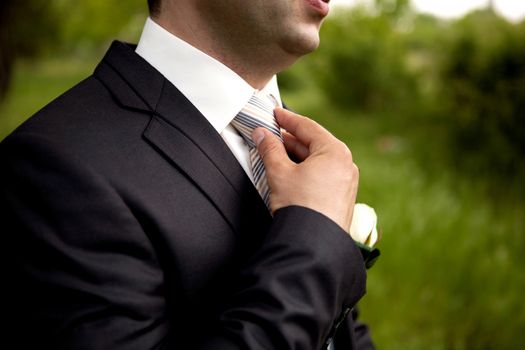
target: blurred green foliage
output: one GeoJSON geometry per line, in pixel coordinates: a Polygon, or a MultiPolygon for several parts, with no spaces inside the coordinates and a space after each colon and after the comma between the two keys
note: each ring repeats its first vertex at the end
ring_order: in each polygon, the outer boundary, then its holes
{"type": "Polygon", "coordinates": [[[140,33],[147,11],[146,0],[127,0],[124,7],[120,1],[107,1],[93,0],[80,3],[68,0],[52,0],[48,3],[53,3],[59,16],[65,20],[59,22],[60,30],[59,42],[62,47],[66,47],[70,49],[90,52],[95,48],[100,47],[101,44],[105,44],[117,37],[123,40],[128,40],[135,39],[140,33]]]}
{"type": "Polygon", "coordinates": [[[397,32],[392,30],[392,24],[388,16],[379,16],[375,17],[367,16],[358,10],[348,13],[341,13],[332,19],[331,25],[326,26],[323,32],[323,45],[321,49],[311,62],[313,66],[312,71],[320,87],[329,94],[329,100],[341,107],[371,112],[393,107],[400,108],[407,105],[413,98],[416,81],[415,76],[408,71],[408,67],[404,55],[405,51],[403,39],[397,32]]]}
{"type": "Polygon", "coordinates": [[[56,40],[60,32],[59,24],[61,23],[59,14],[53,1],[39,0],[28,0],[23,2],[12,0],[7,0],[6,7],[8,15],[7,22],[10,38],[11,51],[13,55],[24,57],[34,57],[48,50],[58,47],[58,41],[56,40]]]}
{"type": "Polygon", "coordinates": [[[3,0],[0,4],[0,100],[4,94],[9,84],[13,61],[18,58],[26,59],[36,57],[46,57],[60,55],[69,55],[73,53],[78,57],[82,55],[87,58],[95,52],[101,53],[101,49],[114,37],[119,37],[124,40],[132,40],[138,37],[142,24],[147,13],[146,0],[128,0],[123,8],[121,2],[97,0],[78,2],[67,0],[27,0],[23,1],[3,0]]]}
{"type": "MultiPolygon", "coordinates": [[[[375,0],[373,6],[334,11],[323,27],[321,48],[279,76],[284,101],[299,112],[315,118],[349,145],[361,172],[359,200],[376,208],[383,233],[381,258],[369,273],[368,292],[361,305],[363,319],[370,324],[374,337],[380,349],[515,349],[525,342],[525,306],[522,295],[525,288],[525,260],[522,251],[525,246],[524,144],[525,62],[525,23],[509,23],[489,10],[477,11],[460,20],[446,21],[413,12],[408,0],[375,0]]],[[[96,0],[85,2],[30,0],[16,3],[19,8],[10,17],[11,42],[22,59],[15,66],[13,84],[0,111],[0,139],[47,102],[90,73],[112,38],[137,41],[146,13],[146,0],[129,0],[123,9],[120,2],[96,0]]]]}
{"type": "Polygon", "coordinates": [[[380,5],[373,10],[363,7],[346,11],[342,10],[331,17],[322,30],[322,46],[318,51],[281,76],[282,87],[291,90],[307,87],[316,88],[326,101],[336,108],[378,116],[398,125],[402,123],[408,129],[415,129],[420,142],[430,141],[435,146],[426,148],[431,154],[420,152],[424,159],[435,156],[435,147],[444,146],[438,153],[440,158],[446,159],[454,166],[468,175],[495,181],[497,187],[501,177],[519,179],[525,176],[525,24],[510,23],[489,10],[477,11],[458,21],[442,21],[427,15],[419,15],[410,10],[404,1],[379,1],[380,5]]]}
{"type": "Polygon", "coordinates": [[[442,97],[449,104],[444,111],[448,114],[452,132],[451,137],[456,154],[461,154],[463,168],[473,173],[488,170],[496,175],[507,174],[515,174],[521,177],[525,175],[525,23],[513,25],[487,11],[471,14],[455,24],[451,31],[445,58],[442,64],[442,97]],[[486,161],[490,160],[489,169],[486,161]]]}
{"type": "Polygon", "coordinates": [[[138,35],[145,16],[147,12],[146,1],[138,0],[128,0],[125,7],[120,2],[95,0],[80,3],[68,0],[30,0],[22,1],[6,0],[4,7],[8,17],[8,24],[14,51],[18,56],[27,57],[44,54],[69,53],[76,51],[90,51],[104,44],[114,36],[129,38],[134,38],[138,35]]]}

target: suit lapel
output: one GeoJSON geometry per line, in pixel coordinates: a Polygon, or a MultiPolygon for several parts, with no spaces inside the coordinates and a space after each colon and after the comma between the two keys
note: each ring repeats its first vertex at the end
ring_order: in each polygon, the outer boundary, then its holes
{"type": "Polygon", "coordinates": [[[248,223],[246,219],[251,217],[250,213],[260,213],[252,219],[251,224],[263,225],[265,221],[270,219],[268,211],[253,185],[231,152],[217,132],[191,103],[172,85],[167,82],[156,109],[156,116],[151,121],[144,134],[145,138],[154,145],[196,184],[208,197],[224,215],[237,232],[244,232],[248,223]]]}
{"type": "Polygon", "coordinates": [[[183,173],[203,192],[222,214],[239,237],[249,230],[249,241],[255,243],[261,239],[266,227],[270,224],[271,218],[264,203],[242,168],[220,136],[199,111],[170,83],[159,73],[134,52],[130,46],[115,42],[104,59],[97,69],[95,74],[108,88],[119,103],[128,108],[140,110],[153,116],[144,133],[144,138],[168,159],[176,167],[183,173]]]}

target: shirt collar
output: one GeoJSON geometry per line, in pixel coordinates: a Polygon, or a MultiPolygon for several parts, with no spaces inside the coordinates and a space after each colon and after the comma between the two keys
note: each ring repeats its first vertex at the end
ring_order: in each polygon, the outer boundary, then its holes
{"type": "MultiPolygon", "coordinates": [[[[257,91],[232,70],[220,62],[172,34],[148,17],[136,50],[137,53],[156,69],[169,81],[180,90],[183,95],[199,110],[216,130],[220,134],[237,114],[246,104],[253,94],[257,91]]],[[[276,76],[274,76],[260,92],[272,95],[280,107],[281,101],[276,76]]]]}

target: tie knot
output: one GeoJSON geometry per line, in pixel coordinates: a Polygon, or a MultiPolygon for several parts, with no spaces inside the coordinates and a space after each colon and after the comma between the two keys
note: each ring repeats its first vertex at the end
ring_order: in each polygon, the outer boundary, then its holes
{"type": "Polygon", "coordinates": [[[243,109],[236,116],[231,123],[241,135],[250,147],[256,147],[251,136],[253,130],[259,127],[263,127],[269,130],[282,140],[282,135],[278,124],[274,116],[275,100],[270,96],[265,96],[254,94],[243,109]]]}

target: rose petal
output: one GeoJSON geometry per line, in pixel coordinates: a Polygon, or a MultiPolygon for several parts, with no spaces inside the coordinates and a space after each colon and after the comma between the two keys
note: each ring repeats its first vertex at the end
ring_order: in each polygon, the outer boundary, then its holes
{"type": "Polygon", "coordinates": [[[354,208],[353,216],[351,226],[349,230],[350,234],[355,241],[372,246],[377,242],[377,230],[376,226],[377,222],[377,214],[373,208],[365,204],[361,203],[357,203],[354,208]]]}

